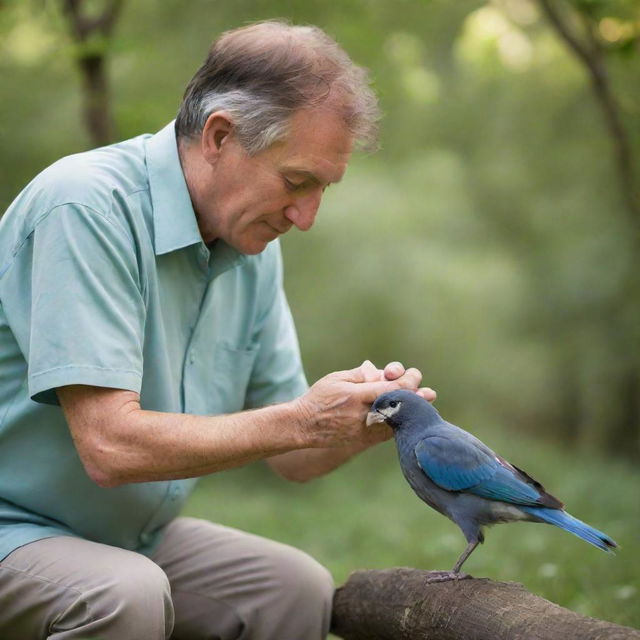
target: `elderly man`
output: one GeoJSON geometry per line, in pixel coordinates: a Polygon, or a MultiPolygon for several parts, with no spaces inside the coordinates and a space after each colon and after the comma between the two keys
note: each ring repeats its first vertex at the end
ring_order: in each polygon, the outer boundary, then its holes
{"type": "Polygon", "coordinates": [[[368,431],[363,422],[369,404],[382,392],[404,386],[433,399],[433,391],[419,388],[421,373],[394,362],[381,371],[368,361],[353,370],[329,374],[308,389],[303,374],[294,327],[282,287],[282,264],[277,238],[292,227],[307,231],[313,224],[324,189],[343,178],[353,145],[373,142],[377,107],[364,73],[322,30],[267,21],[221,35],[188,87],[176,120],[158,133],[62,159],[37,176],[18,197],[0,222],[0,605],[0,636],[4,640],[100,638],[106,640],[214,639],[299,640],[324,638],[328,630],[333,585],[327,571],[300,550],[211,523],[178,516],[197,477],[262,459],[286,479],[304,481],[332,470],[355,454],[390,436],[385,427],[368,431]]]}

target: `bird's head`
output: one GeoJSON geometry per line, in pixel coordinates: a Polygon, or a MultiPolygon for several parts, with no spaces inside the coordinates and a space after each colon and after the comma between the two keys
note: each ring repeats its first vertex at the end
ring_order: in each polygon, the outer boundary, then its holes
{"type": "Polygon", "coordinates": [[[367,426],[385,421],[393,430],[400,428],[412,419],[416,418],[423,422],[427,422],[432,418],[437,418],[438,414],[434,407],[421,396],[412,391],[402,389],[381,394],[374,402],[366,419],[367,426]]]}

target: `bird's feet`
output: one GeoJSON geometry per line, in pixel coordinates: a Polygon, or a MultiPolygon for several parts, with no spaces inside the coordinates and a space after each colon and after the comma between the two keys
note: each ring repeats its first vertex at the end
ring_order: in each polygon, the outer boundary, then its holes
{"type": "Polygon", "coordinates": [[[433,583],[444,582],[453,580],[457,582],[459,580],[471,578],[469,574],[457,572],[449,571],[429,571],[426,580],[427,584],[433,583]]]}

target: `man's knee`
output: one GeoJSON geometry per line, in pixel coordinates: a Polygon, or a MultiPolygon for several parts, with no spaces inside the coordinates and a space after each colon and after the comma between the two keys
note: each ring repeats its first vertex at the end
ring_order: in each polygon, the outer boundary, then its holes
{"type": "Polygon", "coordinates": [[[100,637],[153,640],[159,640],[170,637],[173,627],[174,617],[170,586],[166,574],[151,560],[132,553],[125,563],[121,563],[104,573],[102,582],[87,587],[79,593],[74,605],[66,610],[63,616],[59,617],[55,625],[61,629],[81,627],[98,633],[100,637]]]}
{"type": "Polygon", "coordinates": [[[278,638],[297,638],[314,639],[324,638],[328,632],[334,591],[334,583],[329,571],[310,556],[295,548],[279,545],[278,551],[272,556],[271,561],[278,563],[274,568],[278,576],[276,582],[279,587],[273,595],[273,603],[266,615],[270,625],[281,630],[278,638]]]}
{"type": "Polygon", "coordinates": [[[138,556],[136,560],[125,567],[120,567],[118,571],[111,575],[105,585],[106,590],[110,592],[110,600],[122,606],[130,606],[136,610],[141,608],[150,611],[164,611],[166,605],[171,603],[171,592],[168,579],[163,570],[150,560],[143,556],[138,556]]]}
{"type": "Polygon", "coordinates": [[[98,638],[105,640],[165,640],[170,637],[173,625],[173,609],[168,579],[164,572],[149,559],[139,554],[73,537],[59,536],[33,542],[17,549],[0,563],[0,600],[11,605],[0,609],[0,637],[7,640],[41,637],[77,639],[98,638]]]}
{"type": "Polygon", "coordinates": [[[331,575],[327,569],[310,556],[301,550],[283,545],[283,549],[279,555],[279,573],[282,584],[283,592],[298,602],[312,602],[320,605],[331,604],[334,592],[334,583],[331,575]]]}

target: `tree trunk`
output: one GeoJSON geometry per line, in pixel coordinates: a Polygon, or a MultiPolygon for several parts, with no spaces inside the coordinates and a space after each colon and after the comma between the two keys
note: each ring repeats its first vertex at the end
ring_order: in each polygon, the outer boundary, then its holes
{"type": "Polygon", "coordinates": [[[430,572],[407,568],[355,572],[335,593],[332,632],[345,640],[589,640],[640,640],[640,631],[574,613],[528,592],[519,584],[471,578],[428,583],[430,572]]]}
{"type": "Polygon", "coordinates": [[[114,129],[110,108],[108,82],[106,71],[106,61],[104,55],[84,55],[77,60],[83,77],[84,99],[84,120],[92,142],[93,146],[101,146],[112,142],[114,138],[114,129]]]}
{"type": "Polygon", "coordinates": [[[62,0],[62,6],[69,22],[70,31],[77,48],[76,55],[77,63],[83,79],[84,121],[93,146],[101,146],[112,142],[114,138],[114,130],[110,107],[108,75],[106,69],[108,51],[112,33],[123,6],[125,0],[103,0],[99,5],[102,10],[96,14],[96,3],[83,0],[62,0]]]}

